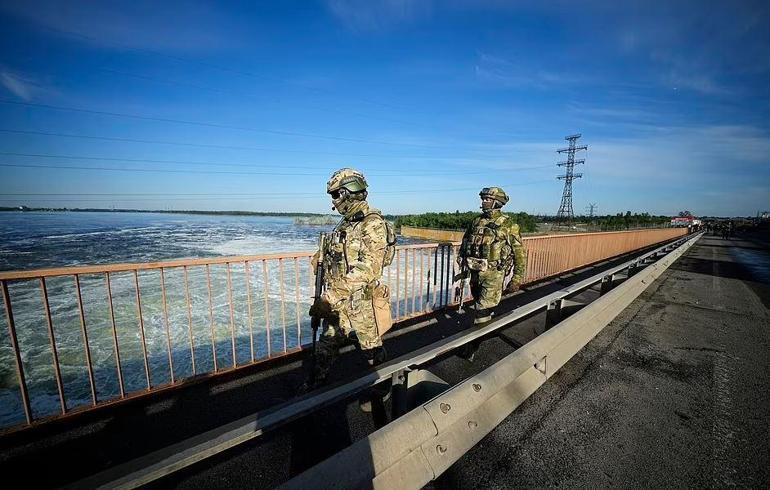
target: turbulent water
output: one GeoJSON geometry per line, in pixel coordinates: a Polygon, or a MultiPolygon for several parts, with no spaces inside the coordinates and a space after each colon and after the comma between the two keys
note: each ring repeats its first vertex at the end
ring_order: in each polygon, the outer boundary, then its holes
{"type": "MultiPolygon", "coordinates": [[[[229,275],[226,265],[188,267],[187,282],[182,268],[169,268],[164,273],[165,298],[161,293],[161,275],[158,270],[138,272],[141,304],[137,304],[134,273],[112,272],[110,280],[115,330],[109,305],[105,274],[81,275],[80,283],[87,350],[73,276],[51,278],[46,281],[56,350],[51,345],[40,283],[36,280],[9,283],[13,313],[34,418],[61,412],[61,402],[53,366],[59,365],[67,409],[91,403],[93,396],[87,368],[87,355],[92,359],[95,397],[100,401],[119,396],[121,387],[128,393],[154,386],[172,381],[190,376],[201,373],[226,368],[291,348],[309,340],[309,320],[306,314],[312,296],[311,273],[307,258],[250,263],[248,272],[242,262],[232,264],[229,275]]],[[[332,227],[295,224],[291,218],[181,215],[150,213],[27,213],[0,212],[0,271],[96,264],[161,261],[173,259],[248,255],[315,250],[318,233],[332,227]]],[[[23,422],[23,411],[11,340],[6,327],[0,335],[0,427],[23,422]]]]}
{"type": "Polygon", "coordinates": [[[319,231],[327,230],[331,227],[294,225],[292,218],[188,215],[149,213],[22,213],[0,212],[0,270],[9,270],[121,262],[139,262],[194,257],[208,257],[226,255],[244,255],[315,249],[319,231]]]}

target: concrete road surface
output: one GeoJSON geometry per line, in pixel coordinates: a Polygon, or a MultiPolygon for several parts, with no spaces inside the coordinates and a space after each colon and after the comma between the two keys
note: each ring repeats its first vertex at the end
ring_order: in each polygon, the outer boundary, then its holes
{"type": "Polygon", "coordinates": [[[726,240],[706,235],[577,356],[433,485],[438,488],[566,487],[577,488],[692,488],[736,486],[766,488],[770,483],[770,253],[766,240],[748,237],[726,240]]]}

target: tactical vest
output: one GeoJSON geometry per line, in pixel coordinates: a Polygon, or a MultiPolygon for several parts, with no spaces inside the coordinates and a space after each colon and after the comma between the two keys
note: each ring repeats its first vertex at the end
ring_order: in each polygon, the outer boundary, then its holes
{"type": "Polygon", "coordinates": [[[500,229],[509,218],[504,215],[502,215],[493,220],[486,218],[478,218],[470,235],[464,244],[463,255],[466,257],[470,257],[487,260],[492,266],[508,259],[511,253],[510,247],[505,238],[505,236],[500,234],[500,229]]]}
{"type": "Polygon", "coordinates": [[[379,211],[370,209],[367,213],[361,212],[357,213],[348,219],[344,219],[337,225],[327,241],[324,256],[325,269],[330,279],[338,279],[343,277],[348,273],[349,262],[348,239],[350,234],[356,232],[356,228],[366,220],[375,217],[383,220],[386,230],[386,248],[383,259],[383,268],[391,264],[395,255],[396,235],[391,224],[384,219],[379,211]]]}

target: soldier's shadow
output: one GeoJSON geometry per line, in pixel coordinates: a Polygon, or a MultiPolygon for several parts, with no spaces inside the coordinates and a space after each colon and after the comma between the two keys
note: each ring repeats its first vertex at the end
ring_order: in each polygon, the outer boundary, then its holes
{"type": "MultiPolygon", "coordinates": [[[[358,406],[358,398],[366,393],[352,396],[348,399],[334,403],[299,419],[290,425],[291,450],[289,465],[289,476],[293,477],[334,455],[375,430],[390,422],[389,411],[390,402],[384,403],[378,400],[372,402],[372,413],[362,413],[358,406]]],[[[333,367],[330,378],[338,380],[334,385],[342,384],[364,374],[367,368],[356,345],[352,344],[340,356],[333,367]]],[[[309,364],[304,371],[309,373],[309,364]]]]}
{"type": "Polygon", "coordinates": [[[333,406],[316,412],[293,423],[291,429],[291,436],[290,475],[294,476],[337,453],[352,443],[350,427],[344,407],[333,406]]]}
{"type": "Polygon", "coordinates": [[[390,420],[388,413],[388,405],[379,401],[372,403],[372,413],[366,414],[359,412],[358,403],[347,400],[315,412],[293,423],[290,429],[291,437],[291,451],[289,465],[289,472],[290,478],[297,475],[341,451],[378,428],[387,424],[390,420]]]}

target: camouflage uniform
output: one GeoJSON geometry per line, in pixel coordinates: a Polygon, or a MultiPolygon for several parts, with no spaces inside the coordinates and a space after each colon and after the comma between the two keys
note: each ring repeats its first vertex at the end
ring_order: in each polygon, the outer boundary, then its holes
{"type": "Polygon", "coordinates": [[[480,194],[482,198],[490,196],[497,201],[494,208],[486,209],[480,216],[476,218],[465,232],[460,250],[460,258],[470,270],[470,283],[477,323],[489,320],[491,316],[489,309],[499,304],[503,292],[505,279],[509,272],[513,271],[509,286],[516,288],[521,284],[525,276],[526,256],[518,225],[498,209],[509,200],[501,188],[484,188],[480,194]],[[483,263],[486,270],[478,270],[479,266],[474,267],[474,262],[478,264],[483,263]]]}
{"type": "MultiPolygon", "coordinates": [[[[371,295],[380,280],[388,244],[388,232],[386,223],[378,210],[369,207],[365,200],[355,200],[344,205],[334,204],[343,216],[327,241],[323,256],[324,290],[322,297],[333,313],[326,321],[326,327],[320,337],[316,352],[315,373],[320,382],[325,380],[341,346],[351,341],[353,334],[369,364],[375,364],[384,361],[385,354],[375,320],[371,295]]],[[[342,169],[333,176],[329,184],[344,171],[356,172],[351,169],[342,169]]],[[[318,261],[318,252],[313,260],[318,261]]]]}

